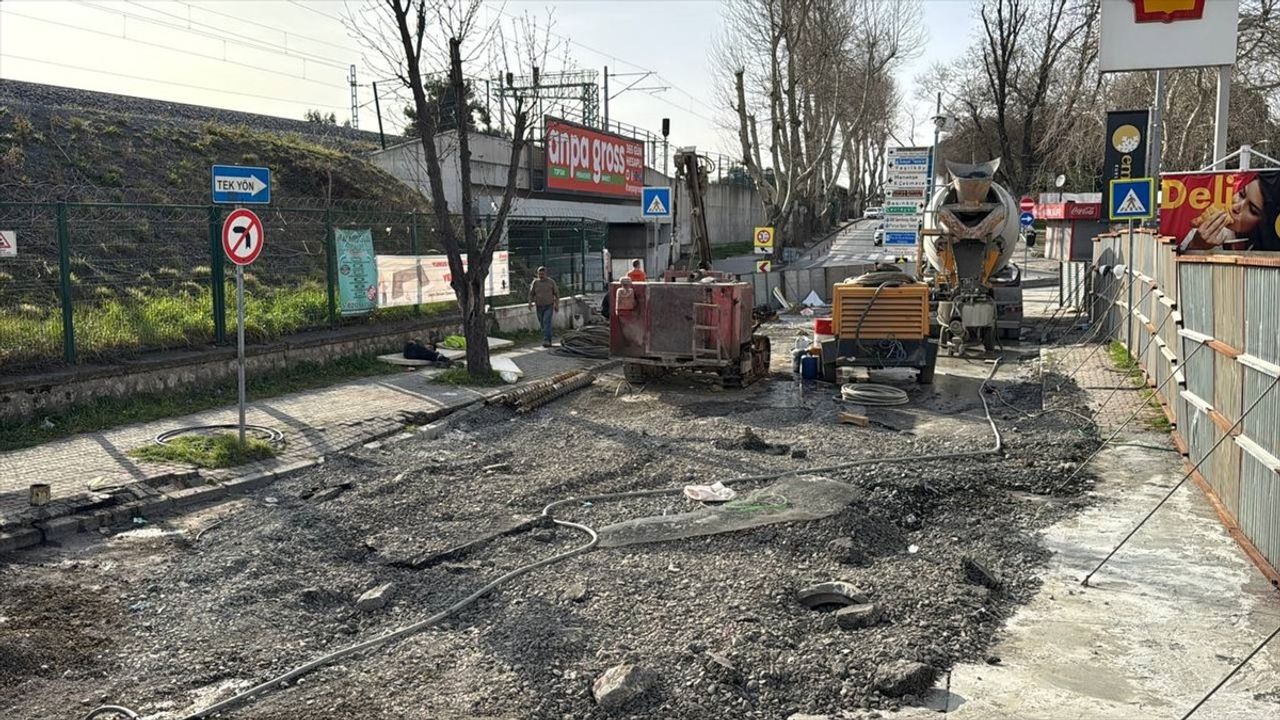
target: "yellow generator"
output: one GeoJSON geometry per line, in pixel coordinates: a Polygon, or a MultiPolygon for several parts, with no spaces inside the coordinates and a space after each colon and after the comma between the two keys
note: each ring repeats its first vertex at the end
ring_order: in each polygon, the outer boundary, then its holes
{"type": "Polygon", "coordinates": [[[917,380],[923,384],[932,383],[938,348],[931,340],[929,286],[894,268],[880,270],[834,285],[832,295],[832,337],[820,343],[823,380],[838,382],[838,368],[843,366],[871,368],[900,367],[917,368],[917,380]]]}

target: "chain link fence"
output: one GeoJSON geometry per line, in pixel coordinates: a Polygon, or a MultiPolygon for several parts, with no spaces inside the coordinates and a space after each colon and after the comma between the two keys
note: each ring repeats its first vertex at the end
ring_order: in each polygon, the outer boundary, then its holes
{"type": "MultiPolygon", "coordinates": [[[[0,247],[0,376],[42,371],[75,364],[116,362],[159,351],[218,346],[234,339],[236,316],[233,266],[224,258],[220,241],[222,223],[231,208],[212,205],[0,202],[0,231],[13,231],[17,254],[8,256],[0,247]]],[[[261,256],[245,270],[247,342],[275,341],[298,333],[355,325],[369,325],[453,311],[453,302],[376,309],[368,315],[344,316],[338,312],[338,284],[334,229],[370,229],[376,255],[443,255],[434,215],[362,204],[332,205],[292,202],[256,208],[268,238],[261,256]]],[[[548,267],[565,294],[604,289],[601,255],[607,232],[605,223],[585,219],[512,217],[503,247],[510,251],[511,294],[493,298],[494,305],[524,303],[524,292],[540,265],[548,267]]],[[[482,231],[492,226],[493,217],[480,218],[482,231]]]]}

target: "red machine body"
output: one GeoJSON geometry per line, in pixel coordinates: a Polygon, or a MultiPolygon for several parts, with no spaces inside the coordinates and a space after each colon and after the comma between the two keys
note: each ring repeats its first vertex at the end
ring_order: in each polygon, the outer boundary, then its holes
{"type": "Polygon", "coordinates": [[[615,283],[611,284],[610,357],[624,360],[628,380],[641,381],[681,368],[718,373],[725,384],[739,385],[768,374],[768,338],[753,336],[753,289],[749,283],[719,281],[715,282],[673,282],[615,283]]]}

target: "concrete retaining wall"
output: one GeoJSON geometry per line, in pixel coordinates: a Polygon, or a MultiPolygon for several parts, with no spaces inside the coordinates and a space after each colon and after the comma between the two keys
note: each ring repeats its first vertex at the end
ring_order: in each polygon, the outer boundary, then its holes
{"type": "MultiPolygon", "coordinates": [[[[0,382],[0,420],[15,420],[64,409],[99,398],[122,398],[139,394],[175,391],[233,382],[236,372],[235,348],[220,347],[216,349],[165,354],[126,364],[75,367],[47,374],[10,378],[0,382]]],[[[448,333],[460,332],[458,317],[453,316],[409,322],[390,326],[355,327],[299,335],[284,341],[247,347],[246,352],[246,371],[249,376],[287,368],[301,362],[319,363],[344,358],[398,351],[410,339],[422,339],[433,329],[448,333]]],[[[538,329],[535,312],[522,305],[494,309],[499,328],[505,332],[538,329]]],[[[579,298],[565,298],[554,322],[561,328],[570,326],[575,315],[585,316],[587,305],[579,298]]]]}

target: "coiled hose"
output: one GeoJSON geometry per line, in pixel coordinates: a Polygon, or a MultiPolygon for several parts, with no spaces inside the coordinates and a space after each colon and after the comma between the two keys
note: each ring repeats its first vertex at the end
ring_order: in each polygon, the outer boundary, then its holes
{"type": "Polygon", "coordinates": [[[589,325],[577,330],[571,331],[562,336],[560,346],[552,351],[556,354],[593,359],[605,359],[609,358],[610,328],[605,325],[589,325]]]}
{"type": "MultiPolygon", "coordinates": [[[[206,708],[184,716],[180,720],[200,720],[243,703],[267,691],[340,659],[419,632],[456,614],[502,585],[533,571],[588,552],[596,547],[599,541],[597,532],[588,525],[555,518],[552,511],[570,503],[613,501],[683,492],[683,486],[569,497],[546,504],[541,514],[556,525],[579,531],[587,537],[587,541],[578,547],[522,566],[500,576],[441,611],[425,619],[322,656],[234,695],[206,708]]],[[[979,388],[979,397],[993,437],[993,444],[989,449],[860,459],[831,465],[752,475],[722,481],[725,485],[774,480],[801,474],[832,472],[867,465],[959,459],[986,456],[1003,452],[1003,441],[986,398],[986,387],[993,378],[1002,358],[997,358],[989,373],[979,388]]],[[[85,720],[92,718],[109,709],[121,714],[137,716],[133,711],[121,706],[103,706],[92,711],[85,720]]]]}
{"type": "Polygon", "coordinates": [[[897,406],[906,404],[910,401],[907,393],[899,388],[882,384],[864,383],[851,383],[841,386],[841,399],[869,406],[897,406]]]}

